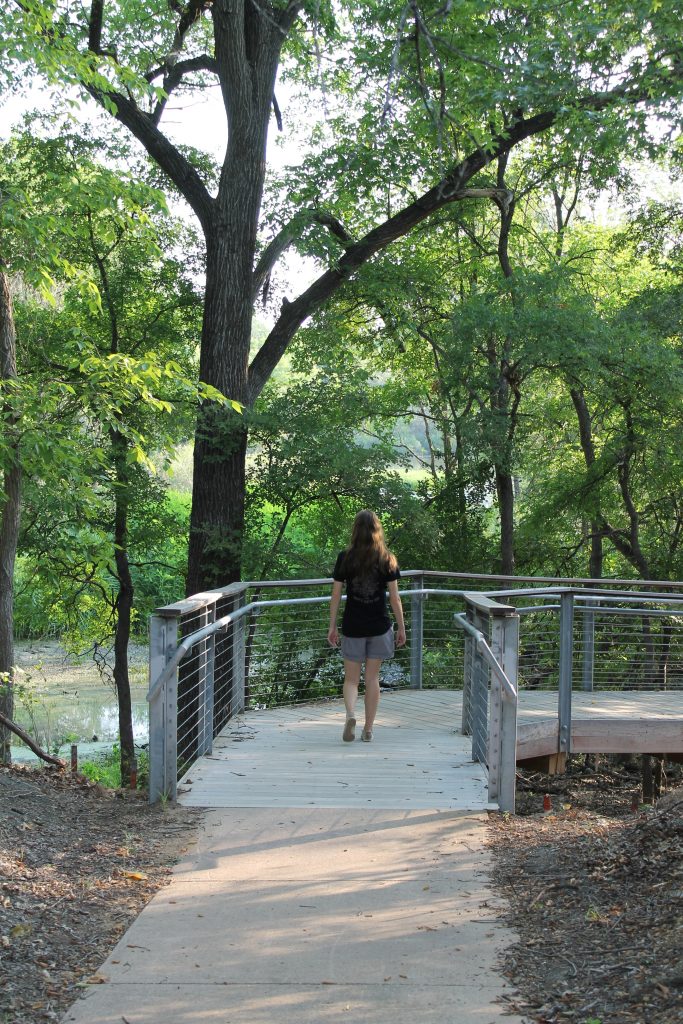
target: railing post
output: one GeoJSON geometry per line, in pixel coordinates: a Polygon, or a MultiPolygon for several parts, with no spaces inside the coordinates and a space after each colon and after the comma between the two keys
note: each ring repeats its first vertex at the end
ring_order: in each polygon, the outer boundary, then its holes
{"type": "MultiPolygon", "coordinates": [[[[197,746],[197,756],[212,753],[213,732],[214,687],[215,635],[211,636],[199,644],[198,665],[197,727],[198,731],[197,746]]],[[[216,604],[213,603],[204,607],[199,614],[197,628],[201,628],[215,621],[216,604]]]]}
{"type": "MultiPolygon", "coordinates": [[[[163,687],[154,693],[150,701],[149,716],[149,761],[150,765],[149,796],[150,804],[162,799],[175,800],[177,795],[177,671],[163,687]]],[[[151,688],[176,650],[178,640],[179,616],[152,615],[150,619],[150,639],[149,684],[151,688]]]]}
{"type": "MultiPolygon", "coordinates": [[[[232,665],[232,689],[230,705],[230,716],[244,712],[246,705],[246,670],[245,672],[247,615],[243,613],[232,626],[232,649],[231,653],[232,665]]],[[[245,591],[241,590],[234,598],[231,611],[235,612],[245,604],[245,591]]]]}
{"type": "Polygon", "coordinates": [[[582,673],[582,690],[587,691],[593,691],[594,687],[595,638],[595,613],[591,606],[593,599],[586,596],[583,611],[583,650],[582,673]]]}
{"type": "MultiPolygon", "coordinates": [[[[499,810],[512,813],[515,811],[516,779],[517,717],[517,702],[510,699],[502,699],[501,741],[500,746],[500,778],[498,796],[499,810]]],[[[503,617],[503,639],[501,665],[506,675],[516,690],[518,686],[519,632],[520,621],[519,614],[503,617]]]]}
{"type": "MultiPolygon", "coordinates": [[[[489,669],[483,657],[480,653],[474,640],[473,647],[473,672],[469,711],[472,740],[472,759],[481,763],[485,763],[487,759],[487,741],[489,698],[489,669]]],[[[473,626],[488,639],[489,620],[487,616],[475,611],[473,618],[473,626]]]]}
{"type": "MultiPolygon", "coordinates": [[[[466,636],[464,653],[463,696],[463,715],[461,727],[464,736],[472,736],[472,760],[477,761],[474,753],[477,712],[480,701],[478,696],[481,673],[484,670],[474,637],[466,636]]],[[[487,624],[476,609],[468,604],[467,609],[467,618],[474,628],[485,635],[487,624]]]]}
{"type": "Polygon", "coordinates": [[[560,647],[559,668],[558,701],[559,734],[558,743],[558,752],[570,753],[571,741],[572,681],[573,673],[573,638],[574,596],[573,592],[562,592],[560,600],[560,647]]]}
{"type": "MultiPolygon", "coordinates": [[[[424,595],[413,593],[411,597],[410,673],[410,685],[412,689],[421,689],[423,676],[423,650],[424,632],[423,617],[424,595]]],[[[424,576],[420,574],[413,577],[412,590],[417,591],[424,589],[424,576]]]]}
{"type": "MultiPolygon", "coordinates": [[[[501,810],[514,810],[516,765],[516,703],[505,697],[501,680],[492,671],[488,741],[489,801],[498,803],[501,810]]],[[[519,616],[509,611],[501,614],[492,611],[491,650],[499,664],[516,689],[517,683],[519,616]]]]}
{"type": "MultiPolygon", "coordinates": [[[[487,742],[488,788],[489,802],[497,802],[499,797],[501,770],[500,758],[501,750],[503,693],[501,680],[492,671],[491,675],[490,698],[490,704],[488,720],[489,724],[487,742]]],[[[501,665],[504,646],[504,624],[500,617],[492,616],[490,649],[497,660],[501,665]]]]}
{"type": "Polygon", "coordinates": [[[475,661],[475,641],[469,634],[465,634],[463,660],[463,688],[461,729],[462,735],[471,735],[472,731],[471,711],[472,695],[474,683],[475,661]]]}

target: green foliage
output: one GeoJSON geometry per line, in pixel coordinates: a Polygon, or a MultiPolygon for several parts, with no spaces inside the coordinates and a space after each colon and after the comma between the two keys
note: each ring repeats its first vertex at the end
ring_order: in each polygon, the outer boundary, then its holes
{"type": "MultiPolygon", "coordinates": [[[[82,761],[79,767],[80,773],[87,778],[107,788],[128,788],[131,780],[127,779],[122,781],[121,774],[120,749],[116,743],[110,749],[93,760],[82,761]]],[[[148,783],[149,773],[149,757],[146,750],[136,750],[137,772],[137,789],[144,789],[148,783]]]]}
{"type": "MultiPolygon", "coordinates": [[[[656,109],[676,132],[678,5],[616,1],[558,10],[550,0],[535,0],[522,11],[483,4],[305,4],[285,43],[283,73],[307,107],[305,160],[269,179],[261,251],[267,235],[289,224],[297,249],[324,267],[333,266],[354,238],[401,208],[468,152],[478,152],[522,117],[553,109],[557,117],[549,132],[521,147],[509,164],[483,169],[474,183],[482,194],[503,183],[517,202],[508,245],[515,277],[500,273],[500,198],[469,197],[366,265],[338,299],[309,322],[249,418],[248,507],[243,576],[270,578],[327,573],[358,506],[376,507],[402,564],[485,572],[496,564],[496,474],[509,473],[515,479],[517,566],[527,571],[579,571],[597,521],[605,536],[604,571],[682,573],[678,544],[680,463],[680,203],[643,205],[620,240],[569,218],[577,195],[592,199],[610,182],[636,196],[636,176],[622,159],[627,146],[652,157],[670,145],[651,115],[656,109]],[[585,465],[571,392],[583,394],[593,416],[595,460],[585,465]],[[632,524],[624,494],[624,466],[638,515],[640,556],[627,546],[632,524]],[[625,100],[606,112],[591,106],[589,95],[622,89],[625,100]],[[550,220],[557,207],[566,215],[560,226],[550,220]]],[[[17,600],[20,629],[66,632],[78,646],[109,630],[118,587],[112,528],[123,497],[128,519],[126,540],[136,594],[135,630],[143,631],[148,610],[181,594],[188,524],[187,502],[165,489],[169,464],[191,435],[197,400],[215,401],[223,424],[229,402],[196,380],[202,303],[195,284],[203,262],[194,237],[170,216],[158,169],[151,174],[120,141],[108,147],[68,119],[57,138],[45,138],[46,120],[36,117],[2,149],[3,238],[12,250],[23,293],[17,305],[22,379],[5,397],[22,421],[22,455],[29,477],[17,600]]],[[[176,40],[173,4],[107,3],[101,38],[116,41],[116,54],[88,52],[86,17],[64,18],[60,4],[32,1],[0,17],[0,35],[11,67],[29,63],[50,81],[82,86],[115,114],[114,89],[150,112],[161,98],[161,78],[144,74],[162,65],[176,40]]],[[[186,33],[184,58],[214,53],[212,21],[207,8],[186,33]]],[[[205,181],[215,184],[217,171],[205,154],[183,151],[205,181]]],[[[208,84],[206,67],[177,91],[208,84]]]]}
{"type": "MultiPolygon", "coordinates": [[[[19,558],[15,583],[15,630],[18,638],[58,637],[72,652],[79,653],[105,641],[110,625],[112,604],[116,598],[117,584],[109,567],[111,543],[105,536],[101,541],[102,553],[98,556],[100,545],[89,544],[87,529],[55,524],[54,517],[35,523],[35,532],[24,532],[25,553],[19,558]],[[38,545],[38,535],[50,546],[49,559],[38,545]],[[84,577],[89,579],[88,587],[83,586],[84,577]],[[29,544],[35,546],[33,554],[29,550],[29,544]]],[[[148,617],[158,606],[175,601],[183,591],[187,554],[187,537],[189,526],[189,496],[169,491],[162,498],[158,496],[139,503],[130,516],[129,551],[135,594],[134,635],[144,641],[147,636],[148,617]]]]}

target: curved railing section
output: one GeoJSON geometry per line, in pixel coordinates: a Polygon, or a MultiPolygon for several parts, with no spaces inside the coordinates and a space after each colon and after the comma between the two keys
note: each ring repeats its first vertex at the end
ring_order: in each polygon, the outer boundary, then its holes
{"type": "MultiPolygon", "coordinates": [[[[515,756],[518,700],[527,690],[557,692],[558,750],[567,753],[571,744],[571,699],[573,690],[623,689],[654,690],[683,688],[683,585],[679,583],[592,580],[486,576],[416,570],[403,573],[401,583],[408,643],[383,669],[382,686],[392,689],[450,688],[463,690],[462,732],[472,737],[472,758],[488,766],[489,798],[504,810],[514,810],[515,756]]],[[[330,648],[326,640],[331,579],[241,582],[159,608],[150,621],[150,800],[176,797],[178,781],[199,757],[210,752],[215,738],[233,715],[251,709],[340,697],[343,672],[339,652],[330,648]]]]}

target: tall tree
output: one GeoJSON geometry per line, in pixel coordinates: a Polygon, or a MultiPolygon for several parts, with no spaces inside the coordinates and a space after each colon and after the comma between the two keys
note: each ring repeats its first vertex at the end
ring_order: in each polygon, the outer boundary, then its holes
{"type": "MultiPolygon", "coordinates": [[[[14,60],[31,60],[48,74],[77,83],[137,138],[184,196],[202,227],[206,245],[206,286],[200,369],[202,380],[242,403],[253,404],[300,325],[372,257],[445,206],[469,196],[480,172],[500,157],[558,122],[587,138],[594,136],[597,115],[618,108],[625,138],[647,136],[644,104],[670,117],[683,80],[679,3],[617,0],[559,9],[552,0],[535,0],[520,11],[490,3],[471,6],[436,3],[323,3],[318,0],[195,0],[172,4],[93,0],[88,12],[72,13],[60,0],[18,0],[1,15],[0,28],[14,60]],[[311,80],[311,54],[328,46],[334,84],[346,80],[346,102],[352,97],[347,72],[364,79],[354,114],[341,127],[354,144],[330,164],[341,170],[358,208],[356,238],[324,209],[318,185],[298,191],[305,201],[257,258],[267,137],[277,74],[283,55],[311,80]],[[295,299],[284,303],[272,331],[249,363],[252,305],[275,261],[303,226],[312,222],[332,231],[339,244],[322,275],[295,299]],[[229,136],[215,196],[211,194],[200,167],[160,129],[170,94],[217,79],[229,136]],[[388,216],[384,202],[387,169],[392,183],[388,216]],[[379,125],[381,146],[367,144],[379,125]]],[[[201,407],[196,433],[194,485],[187,587],[191,591],[238,576],[244,511],[246,434],[241,420],[201,407]]]]}
{"type": "MultiPolygon", "coordinates": [[[[0,515],[0,710],[10,719],[13,714],[14,654],[13,637],[13,596],[14,576],[20,521],[21,497],[21,466],[17,449],[16,417],[12,393],[17,379],[16,338],[10,282],[6,266],[0,253],[0,399],[2,403],[3,438],[1,446],[2,489],[0,515]]],[[[0,764],[10,761],[9,749],[10,735],[3,725],[0,729],[0,764]]]]}
{"type": "MultiPolygon", "coordinates": [[[[197,400],[215,401],[220,396],[196,382],[196,343],[202,304],[182,264],[159,251],[158,240],[161,229],[168,245],[184,243],[186,259],[192,259],[186,230],[181,234],[168,216],[159,191],[122,176],[99,162],[92,143],[73,136],[39,142],[27,135],[15,137],[0,149],[0,185],[11,178],[15,196],[6,209],[7,233],[13,232],[15,270],[55,285],[51,304],[29,287],[17,308],[22,333],[19,350],[20,404],[11,421],[16,467],[25,475],[31,510],[23,546],[40,555],[41,573],[49,574],[51,564],[74,580],[74,593],[99,591],[109,614],[96,637],[102,646],[113,638],[113,677],[118,699],[122,778],[127,778],[134,753],[128,651],[133,614],[134,587],[130,553],[130,517],[151,500],[156,491],[149,477],[150,453],[172,449],[179,432],[186,437],[197,400]]],[[[5,437],[1,453],[11,450],[5,437]]]]}

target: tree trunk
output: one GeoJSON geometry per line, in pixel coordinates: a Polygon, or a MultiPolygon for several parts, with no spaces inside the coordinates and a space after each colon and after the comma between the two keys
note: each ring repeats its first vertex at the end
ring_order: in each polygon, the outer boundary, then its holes
{"type": "MultiPolygon", "coordinates": [[[[240,571],[245,492],[245,464],[247,433],[244,416],[206,402],[199,410],[195,441],[193,491],[186,590],[188,595],[239,580],[240,571]]],[[[241,255],[239,246],[234,246],[230,234],[223,233],[211,240],[207,252],[207,283],[199,379],[212,385],[232,399],[246,403],[248,382],[248,362],[252,313],[250,268],[236,266],[241,255]]]]}
{"type": "MultiPolygon", "coordinates": [[[[500,570],[503,575],[513,575],[515,570],[514,531],[515,490],[512,469],[512,455],[516,426],[516,409],[519,398],[511,398],[510,372],[511,340],[506,336],[501,357],[490,363],[498,375],[492,397],[492,407],[499,417],[498,422],[503,436],[497,441],[494,451],[494,463],[500,525],[500,570]]],[[[507,190],[505,178],[508,158],[508,153],[499,156],[497,164],[497,186],[505,200],[499,201],[500,219],[497,253],[500,267],[506,280],[512,281],[514,273],[509,256],[509,241],[515,208],[514,195],[507,190]]],[[[514,286],[511,283],[510,300],[512,307],[516,306],[514,286]]]]}
{"type": "Polygon", "coordinates": [[[112,431],[112,441],[116,471],[114,536],[116,573],[118,584],[115,621],[113,674],[117,694],[120,754],[121,785],[125,787],[129,782],[132,763],[135,758],[128,653],[134,592],[128,557],[128,490],[130,483],[126,461],[126,439],[116,431],[112,431]]]}
{"type": "MultiPolygon", "coordinates": [[[[10,720],[13,716],[14,708],[13,585],[20,521],[21,483],[22,477],[18,447],[17,420],[9,402],[3,399],[3,416],[5,435],[3,442],[5,453],[2,464],[2,509],[0,523],[0,711],[10,720]]],[[[3,384],[17,378],[16,353],[16,336],[9,279],[4,269],[0,268],[0,380],[3,384]]],[[[0,728],[0,763],[7,764],[11,762],[10,732],[3,724],[0,728]]]]}
{"type": "Polygon", "coordinates": [[[513,478],[511,474],[497,466],[495,470],[496,485],[499,509],[500,527],[500,570],[502,575],[514,575],[515,566],[514,549],[514,493],[513,478]]]}
{"type": "Polygon", "coordinates": [[[465,551],[469,545],[469,533],[467,515],[467,501],[465,455],[460,419],[455,419],[454,426],[456,444],[457,478],[456,490],[460,540],[465,551]]]}
{"type": "MultiPolygon", "coordinates": [[[[596,460],[596,456],[592,434],[592,418],[582,389],[578,387],[570,387],[570,393],[577,416],[580,440],[586,466],[589,473],[596,460]]],[[[602,577],[603,556],[603,540],[604,532],[601,522],[598,517],[592,516],[591,521],[591,547],[589,559],[589,576],[593,579],[598,579],[602,577]]]]}
{"type": "Polygon", "coordinates": [[[598,579],[602,578],[603,562],[603,536],[599,525],[597,521],[591,520],[591,548],[589,560],[589,575],[591,579],[598,579]]]}
{"type": "MultiPolygon", "coordinates": [[[[289,25],[277,23],[256,5],[244,4],[243,45],[238,42],[234,15],[222,1],[213,7],[217,63],[229,124],[228,145],[211,224],[206,227],[206,286],[199,379],[219,389],[227,397],[245,404],[249,401],[249,361],[253,308],[254,265],[266,162],[266,145],[279,53],[289,25]]],[[[195,443],[193,491],[186,589],[187,595],[240,579],[244,515],[247,430],[243,416],[207,403],[199,409],[195,443]]]]}

